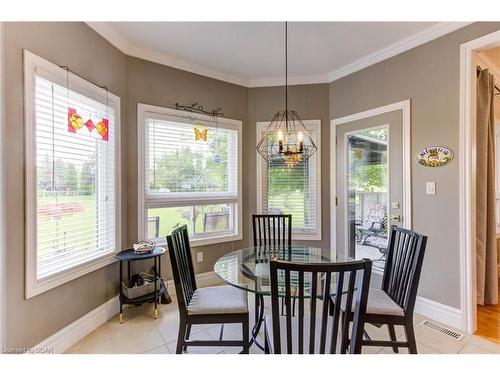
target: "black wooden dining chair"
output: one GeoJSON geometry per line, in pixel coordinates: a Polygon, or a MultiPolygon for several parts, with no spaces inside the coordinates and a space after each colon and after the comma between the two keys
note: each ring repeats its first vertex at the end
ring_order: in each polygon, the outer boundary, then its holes
{"type": "MultiPolygon", "coordinates": [[[[366,322],[377,326],[388,325],[390,341],[373,340],[365,333],[367,339],[362,342],[362,346],[381,346],[392,347],[395,353],[399,352],[398,347],[407,347],[410,354],[417,354],[417,349],[413,323],[413,314],[426,245],[427,237],[410,230],[392,226],[381,289],[370,288],[366,312],[366,322]],[[397,341],[394,325],[404,326],[406,341],[397,341]]],[[[346,313],[346,307],[350,304],[342,304],[342,311],[347,321],[352,321],[354,316],[352,311],[346,313]]],[[[347,330],[343,335],[348,335],[347,330]]]]}
{"type": "Polygon", "coordinates": [[[292,226],[292,214],[252,214],[253,228],[253,238],[255,247],[259,246],[279,248],[291,248],[292,226]]]}
{"type": "MultiPolygon", "coordinates": [[[[254,247],[260,247],[259,252],[264,253],[271,247],[279,251],[286,251],[291,248],[292,230],[292,214],[252,214],[253,230],[254,247]]],[[[256,298],[255,303],[255,315],[257,320],[257,311],[259,311],[259,302],[256,298]]],[[[292,306],[292,313],[295,314],[295,299],[293,299],[292,306]]],[[[284,303],[284,299],[282,299],[282,313],[285,307],[284,303]]]]}
{"type": "Polygon", "coordinates": [[[230,286],[222,286],[198,288],[196,283],[188,234],[187,226],[185,225],[174,230],[167,237],[167,241],[180,316],[179,329],[176,350],[176,354],[180,354],[190,346],[242,346],[242,353],[249,353],[249,317],[247,297],[246,291],[230,286]],[[219,340],[189,340],[192,324],[222,324],[219,340]],[[242,323],[242,340],[223,340],[223,323],[242,323]]]}
{"type": "Polygon", "coordinates": [[[294,263],[287,261],[271,260],[270,265],[271,295],[271,315],[265,318],[265,352],[277,354],[284,352],[288,354],[302,354],[306,352],[310,354],[343,353],[349,349],[349,353],[360,353],[363,335],[365,314],[371,273],[372,262],[367,259],[342,263],[294,263]],[[354,305],[351,340],[349,344],[339,332],[348,330],[349,321],[341,321],[340,307],[342,299],[354,305]],[[298,291],[297,295],[298,303],[298,314],[296,318],[292,317],[290,308],[292,292],[295,287],[298,291]],[[287,308],[285,316],[280,315],[278,299],[284,297],[287,308]],[[307,313],[307,320],[304,301],[309,299],[309,309],[307,313]],[[335,304],[329,304],[330,298],[334,298],[335,304]]]}

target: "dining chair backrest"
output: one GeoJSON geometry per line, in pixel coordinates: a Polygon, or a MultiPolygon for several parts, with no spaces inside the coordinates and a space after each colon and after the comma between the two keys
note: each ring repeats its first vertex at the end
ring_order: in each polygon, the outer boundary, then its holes
{"type": "Polygon", "coordinates": [[[276,355],[285,352],[289,354],[295,353],[302,354],[306,352],[312,354],[336,353],[343,348],[339,344],[340,332],[347,332],[349,325],[349,319],[340,319],[342,302],[349,306],[354,306],[353,319],[349,349],[349,353],[360,353],[363,336],[364,324],[371,272],[372,263],[368,258],[363,260],[339,263],[295,263],[287,261],[271,260],[270,265],[271,299],[272,329],[273,335],[272,339],[273,350],[276,355]],[[298,313],[297,317],[292,317],[291,299],[296,297],[298,306],[298,313]],[[280,316],[279,301],[283,296],[286,308],[284,314],[280,316]],[[309,302],[307,317],[305,310],[305,299],[309,302]],[[291,326],[295,324],[296,330],[291,326]]]}
{"type": "Polygon", "coordinates": [[[180,314],[187,314],[187,306],[188,306],[194,293],[197,288],[194,271],[188,233],[187,226],[184,225],[172,231],[170,235],[167,236],[167,242],[171,265],[176,292],[180,314]]]}
{"type": "Polygon", "coordinates": [[[291,248],[291,242],[292,220],[292,214],[252,214],[253,226],[253,233],[254,245],[255,247],[260,246],[280,248],[291,248]]]}
{"type": "Polygon", "coordinates": [[[397,227],[393,225],[391,229],[386,262],[383,277],[382,288],[406,313],[411,314],[414,308],[418,287],[427,240],[427,237],[413,231],[397,227]]]}

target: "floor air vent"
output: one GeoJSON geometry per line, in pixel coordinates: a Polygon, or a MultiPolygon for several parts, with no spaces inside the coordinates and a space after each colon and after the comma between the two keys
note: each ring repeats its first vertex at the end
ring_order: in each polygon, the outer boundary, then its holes
{"type": "Polygon", "coordinates": [[[463,334],[459,332],[442,326],[438,324],[428,320],[424,320],[419,324],[426,327],[451,338],[457,341],[461,341],[464,337],[464,335],[463,334]]]}

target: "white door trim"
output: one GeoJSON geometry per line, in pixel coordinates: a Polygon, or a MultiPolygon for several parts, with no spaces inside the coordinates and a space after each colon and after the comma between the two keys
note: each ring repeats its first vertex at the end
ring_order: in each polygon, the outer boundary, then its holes
{"type": "Polygon", "coordinates": [[[412,224],[411,220],[412,216],[411,209],[411,156],[410,129],[411,115],[410,117],[411,104],[410,99],[402,101],[345,116],[331,120],[330,143],[331,147],[330,160],[330,187],[331,195],[330,199],[331,205],[331,256],[336,256],[336,206],[335,202],[337,194],[336,187],[336,127],[342,124],[398,110],[402,110],[402,136],[403,146],[402,150],[403,160],[403,196],[402,209],[403,214],[402,226],[405,228],[411,228],[412,224]]]}
{"type": "Polygon", "coordinates": [[[475,258],[476,252],[474,239],[475,235],[475,162],[476,156],[475,151],[475,144],[474,113],[472,105],[473,95],[473,86],[475,70],[472,61],[472,52],[484,49],[500,46],[500,30],[460,45],[460,109],[459,178],[459,205],[460,209],[459,220],[460,246],[460,294],[461,298],[460,307],[462,314],[461,328],[468,333],[474,333],[476,326],[476,295],[474,286],[476,278],[475,269],[475,258]]]}

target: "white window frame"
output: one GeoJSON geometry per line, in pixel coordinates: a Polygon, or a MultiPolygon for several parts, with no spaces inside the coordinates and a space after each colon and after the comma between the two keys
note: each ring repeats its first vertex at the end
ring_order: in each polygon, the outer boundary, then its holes
{"type": "MultiPolygon", "coordinates": [[[[175,207],[208,204],[229,203],[224,197],[228,194],[214,193],[203,193],[203,198],[197,197],[200,193],[179,193],[175,194],[169,193],[163,195],[159,194],[154,203],[149,203],[146,208],[145,189],[146,178],[145,157],[145,120],[147,112],[162,116],[167,116],[178,117],[181,123],[186,122],[186,117],[188,116],[197,120],[212,123],[214,122],[213,117],[204,115],[162,107],[138,103],[137,111],[138,125],[138,205],[138,239],[142,240],[147,238],[147,208],[175,207]]],[[[190,238],[190,243],[193,247],[239,240],[243,239],[242,214],[242,122],[238,120],[223,118],[218,118],[217,123],[219,126],[237,131],[238,160],[237,163],[237,192],[236,203],[234,203],[235,211],[235,229],[229,234],[222,232],[214,232],[213,235],[208,234],[202,238],[190,238]]],[[[160,244],[166,244],[166,237],[161,240],[160,244]]]]}
{"type": "Polygon", "coordinates": [[[68,81],[68,71],[25,50],[23,51],[24,65],[25,154],[25,162],[26,226],[25,289],[25,298],[28,299],[56,287],[115,262],[115,254],[121,250],[121,189],[120,184],[121,178],[120,145],[121,141],[120,132],[120,98],[110,92],[98,87],[74,74],[70,73],[68,81]],[[37,69],[43,70],[52,77],[51,81],[65,87],[69,83],[69,89],[90,98],[99,101],[107,97],[108,105],[114,108],[116,141],[115,148],[116,203],[115,212],[116,227],[115,251],[77,265],[39,280],[37,276],[37,239],[36,235],[37,199],[36,152],[36,112],[35,103],[36,73],[37,69]]]}
{"type": "MultiPolygon", "coordinates": [[[[315,233],[311,233],[297,232],[292,229],[293,240],[311,240],[318,241],[322,240],[322,222],[321,199],[321,120],[303,120],[304,125],[308,131],[310,130],[315,132],[316,136],[314,140],[317,147],[316,156],[317,183],[316,188],[316,194],[317,198],[316,203],[316,219],[317,227],[315,233]]],[[[262,156],[257,152],[256,166],[257,176],[257,212],[262,214],[262,196],[263,192],[262,187],[263,179],[261,163],[262,156]]],[[[257,140],[261,139],[263,133],[269,126],[270,122],[257,122],[256,129],[257,140]]],[[[293,216],[292,218],[292,226],[293,224],[293,216]]]]}

